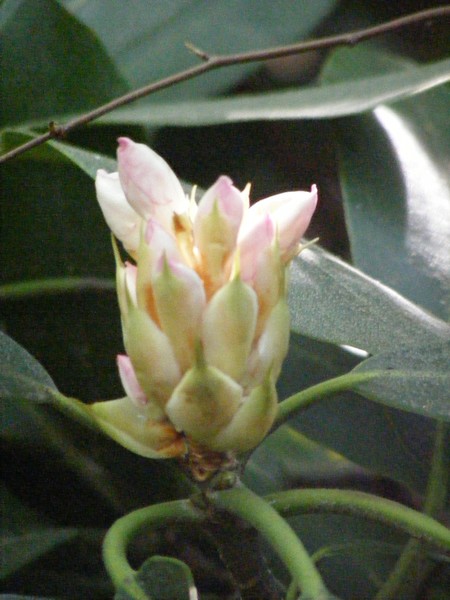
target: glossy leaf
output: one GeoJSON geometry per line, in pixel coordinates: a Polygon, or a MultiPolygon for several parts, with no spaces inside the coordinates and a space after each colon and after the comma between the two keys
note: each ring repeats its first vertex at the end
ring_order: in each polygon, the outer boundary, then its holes
{"type": "Polygon", "coordinates": [[[5,579],[26,565],[32,562],[77,536],[77,530],[67,528],[63,529],[41,528],[41,529],[24,533],[20,535],[4,535],[1,540],[2,552],[3,556],[0,567],[0,579],[5,579]]]}
{"type": "Polygon", "coordinates": [[[373,115],[343,123],[339,130],[339,146],[342,163],[341,176],[353,258],[357,266],[373,277],[379,279],[415,302],[447,321],[450,314],[450,267],[448,257],[448,241],[450,237],[450,180],[448,166],[450,135],[448,126],[448,92],[443,88],[420,96],[413,102],[403,102],[391,107],[379,106],[373,115]]]}
{"type": "Polygon", "coordinates": [[[51,404],[85,425],[96,429],[98,425],[88,406],[78,400],[66,397],[58,391],[54,383],[41,365],[22,347],[0,331],[0,399],[8,401],[12,400],[29,401],[39,404],[51,404]]]}
{"type": "Polygon", "coordinates": [[[44,402],[53,397],[56,387],[51,378],[41,365],[24,349],[10,338],[0,331],[0,397],[5,398],[22,398],[40,402],[44,402]]]}
{"type": "Polygon", "coordinates": [[[292,315],[292,327],[295,331],[314,338],[339,344],[351,345],[373,354],[398,348],[436,342],[450,339],[450,327],[442,321],[433,317],[386,286],[362,273],[318,247],[314,246],[302,252],[299,258],[294,260],[291,268],[289,301],[292,315]]]}
{"type": "Polygon", "coordinates": [[[0,30],[2,37],[2,74],[0,92],[2,99],[1,123],[6,124],[19,123],[33,118],[44,117],[51,119],[53,115],[92,108],[126,91],[126,85],[109,59],[102,45],[88,28],[71,15],[55,0],[42,0],[37,3],[32,0],[4,0],[0,16],[0,30]]]}
{"type": "Polygon", "coordinates": [[[100,118],[97,124],[151,125],[156,126],[202,126],[226,123],[269,120],[321,119],[352,115],[367,112],[384,103],[390,103],[419,94],[450,80],[450,59],[430,64],[383,75],[377,75],[356,80],[284,91],[259,93],[219,99],[143,104],[121,108],[100,118]]]}
{"type": "Polygon", "coordinates": [[[289,488],[327,485],[352,479],[363,478],[363,474],[361,468],[337,453],[316,442],[312,441],[293,427],[285,425],[279,428],[265,439],[252,455],[245,469],[244,482],[260,494],[265,494],[289,488]]]}
{"type": "MultiPolygon", "coordinates": [[[[448,87],[442,86],[425,94],[387,106],[379,106],[372,114],[339,122],[336,136],[341,162],[340,175],[353,260],[357,266],[445,320],[450,316],[450,270],[447,247],[450,236],[450,180],[448,166],[450,135],[448,125],[448,87]]],[[[403,68],[410,73],[421,66],[380,50],[360,47],[350,51],[342,49],[333,52],[322,72],[322,81],[350,80],[363,71],[370,73],[377,72],[382,68],[403,68]]]]}
{"type": "MultiPolygon", "coordinates": [[[[212,54],[229,53],[283,44],[304,38],[328,15],[337,4],[336,0],[305,0],[300,4],[282,0],[275,3],[269,0],[241,0],[230,2],[215,0],[205,3],[199,3],[194,0],[175,0],[163,3],[153,3],[152,10],[148,10],[148,2],[144,0],[134,0],[132,7],[118,0],[93,0],[81,3],[71,0],[65,0],[63,4],[97,33],[127,79],[135,88],[199,63],[199,59],[186,49],[184,42],[188,41],[212,54]],[[109,18],[104,18],[106,9],[109,18]]],[[[173,98],[211,94],[228,87],[256,68],[251,64],[239,67],[224,69],[162,92],[166,96],[173,98]]]]}
{"type": "Polygon", "coordinates": [[[119,590],[115,596],[115,600],[142,600],[146,598],[149,600],[194,600],[198,597],[191,572],[187,565],[181,561],[173,558],[156,556],[147,560],[141,567],[132,580],[137,584],[137,588],[141,590],[143,595],[134,594],[130,585],[131,581],[127,581],[127,586],[119,590]]]}
{"type": "MultiPolygon", "coordinates": [[[[434,441],[435,421],[420,415],[400,410],[369,400],[358,394],[349,391],[335,394],[316,402],[290,420],[289,426],[315,442],[336,452],[340,455],[373,473],[376,494],[383,487],[382,477],[388,477],[421,492],[425,490],[434,441]]],[[[357,361],[355,356],[342,349],[294,335],[291,339],[290,349],[278,384],[280,400],[321,381],[349,372],[357,361]]],[[[258,478],[264,485],[264,492],[270,484],[279,485],[278,473],[282,473],[293,486],[305,480],[313,485],[319,484],[308,473],[308,446],[304,447],[301,439],[289,434],[276,432],[274,436],[280,446],[278,451],[266,452],[258,450],[255,456],[258,478]]],[[[345,463],[336,462],[336,472],[340,473],[340,466],[346,469],[345,463]]],[[[326,462],[321,472],[326,473],[326,462]]],[[[326,477],[322,485],[328,486],[326,477]]],[[[269,437],[269,449],[273,446],[269,437]]]]}
{"type": "Polygon", "coordinates": [[[379,354],[363,362],[355,368],[353,372],[375,371],[379,369],[384,371],[383,376],[355,386],[355,390],[367,397],[391,406],[421,414],[428,417],[442,419],[450,421],[450,342],[440,344],[415,346],[379,354]]]}

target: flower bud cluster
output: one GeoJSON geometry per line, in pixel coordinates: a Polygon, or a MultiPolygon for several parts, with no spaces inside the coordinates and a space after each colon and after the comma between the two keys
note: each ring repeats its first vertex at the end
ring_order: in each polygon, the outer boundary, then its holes
{"type": "Polygon", "coordinates": [[[317,203],[317,192],[289,192],[267,198],[249,207],[249,188],[239,191],[228,177],[222,175],[196,204],[193,193],[188,199],[178,179],[166,162],[148,147],[120,137],[118,152],[118,173],[98,172],[96,180],[97,197],[107,223],[131,258],[124,262],[115,242],[117,289],[126,354],[117,357],[119,374],[126,394],[125,398],[93,404],[93,411],[102,428],[123,445],[141,455],[157,458],[181,456],[186,453],[190,440],[212,451],[240,453],[255,447],[266,435],[273,423],[277,409],[276,381],[288,348],[289,316],[286,300],[285,269],[290,259],[300,251],[300,239],[308,225],[317,203]]]}

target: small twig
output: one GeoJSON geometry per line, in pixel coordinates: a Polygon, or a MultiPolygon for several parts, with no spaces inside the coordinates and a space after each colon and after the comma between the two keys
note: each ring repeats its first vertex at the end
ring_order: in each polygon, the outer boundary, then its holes
{"type": "Polygon", "coordinates": [[[202,64],[194,66],[135,90],[111,101],[81,116],[71,120],[64,125],[57,126],[50,124],[49,131],[22,145],[0,156],[0,163],[5,162],[27,151],[44,143],[53,138],[60,138],[66,136],[68,132],[78,127],[85,125],[107,113],[141,98],[184,81],[192,79],[204,73],[223,67],[267,60],[289,56],[315,50],[332,48],[346,45],[353,46],[361,41],[417,23],[427,20],[450,15],[450,7],[441,6],[417,12],[382,24],[351,32],[269,49],[225,55],[209,55],[205,52],[188,43],[188,49],[203,60],[202,64]]]}
{"type": "Polygon", "coordinates": [[[210,59],[210,55],[187,40],[185,43],[185,47],[195,55],[202,59],[204,61],[209,61],[210,59]]]}

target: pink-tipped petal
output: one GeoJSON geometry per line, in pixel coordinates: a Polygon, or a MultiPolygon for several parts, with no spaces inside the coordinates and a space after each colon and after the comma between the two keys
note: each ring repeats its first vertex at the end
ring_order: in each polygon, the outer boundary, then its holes
{"type": "Polygon", "coordinates": [[[290,260],[303,235],[308,227],[317,204],[317,189],[314,185],[310,192],[296,191],[298,192],[289,192],[269,197],[254,204],[249,210],[245,219],[250,221],[261,215],[270,214],[274,220],[276,225],[281,255],[285,261],[290,260]]]}
{"type": "Polygon", "coordinates": [[[144,144],[137,144],[128,138],[120,137],[117,155],[118,159],[118,166],[120,181],[126,196],[132,207],[146,220],[154,216],[167,231],[172,231],[172,223],[173,213],[185,213],[188,209],[188,203],[179,180],[166,162],[156,153],[144,144]]]}
{"type": "Polygon", "coordinates": [[[199,204],[194,225],[194,235],[198,228],[201,218],[211,213],[215,203],[217,202],[221,214],[225,217],[230,228],[236,237],[243,217],[244,209],[244,200],[241,192],[233,186],[232,181],[228,176],[221,176],[205,193],[199,204]]]}
{"type": "Polygon", "coordinates": [[[270,215],[266,214],[257,215],[254,220],[246,219],[244,224],[239,234],[238,243],[240,262],[240,273],[243,280],[247,282],[252,282],[255,277],[258,265],[259,256],[272,244],[275,233],[275,226],[273,220],[270,215]]]}
{"type": "Polygon", "coordinates": [[[125,355],[117,355],[117,365],[122,385],[127,395],[136,405],[144,406],[149,402],[137,379],[130,359],[125,355]]]}
{"type": "Polygon", "coordinates": [[[109,227],[114,234],[124,245],[126,249],[132,252],[136,250],[139,243],[140,227],[142,219],[127,201],[119,180],[118,173],[108,173],[103,170],[98,170],[95,182],[97,198],[105,219],[109,227]]]}

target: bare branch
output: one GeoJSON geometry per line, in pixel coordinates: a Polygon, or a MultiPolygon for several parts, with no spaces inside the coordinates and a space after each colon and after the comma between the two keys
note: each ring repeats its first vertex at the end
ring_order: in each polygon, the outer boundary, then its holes
{"type": "Polygon", "coordinates": [[[27,142],[0,156],[0,163],[11,159],[54,138],[63,138],[72,130],[89,123],[109,112],[144,97],[187,80],[197,77],[204,73],[227,66],[263,61],[302,53],[314,50],[327,49],[345,45],[352,46],[364,40],[414,24],[428,20],[450,15],[450,6],[441,6],[417,12],[382,24],[351,32],[269,49],[225,55],[211,55],[187,42],[186,47],[202,60],[201,64],[194,66],[130,92],[62,125],[49,124],[49,131],[27,142]]]}

